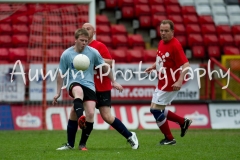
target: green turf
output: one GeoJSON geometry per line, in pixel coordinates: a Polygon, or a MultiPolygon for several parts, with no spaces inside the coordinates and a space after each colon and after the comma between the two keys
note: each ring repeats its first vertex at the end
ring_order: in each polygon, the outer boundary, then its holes
{"type": "MultiPolygon", "coordinates": [[[[158,130],[138,130],[136,131],[140,144],[140,148],[137,150],[132,150],[126,140],[122,137],[114,130],[108,130],[104,131],[94,130],[93,131],[87,145],[89,151],[80,151],[76,149],[64,151],[56,151],[56,148],[66,141],[66,131],[0,131],[0,159],[19,160],[36,160],[40,159],[47,160],[55,159],[62,160],[70,160],[79,159],[86,160],[90,159],[95,160],[113,160],[117,159],[130,160],[158,160],[156,159],[165,160],[197,160],[227,160],[240,159],[240,130],[196,130],[190,129],[184,138],[180,138],[180,130],[171,130],[178,143],[174,146],[159,146],[158,143],[163,137],[158,130]]],[[[78,131],[76,146],[77,146],[80,136],[80,132],[78,131]]]]}

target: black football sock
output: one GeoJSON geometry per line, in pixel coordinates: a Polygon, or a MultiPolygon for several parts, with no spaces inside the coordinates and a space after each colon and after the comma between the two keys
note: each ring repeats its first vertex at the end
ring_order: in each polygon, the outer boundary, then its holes
{"type": "Polygon", "coordinates": [[[115,119],[113,123],[110,125],[115,129],[122,135],[127,139],[131,136],[132,136],[132,134],[125,126],[119,119],[115,117],[115,119]]]}
{"type": "Polygon", "coordinates": [[[93,130],[93,124],[95,123],[89,122],[86,121],[86,129],[82,129],[82,133],[81,138],[79,145],[86,145],[86,143],[90,135],[92,130],[93,130]]]}
{"type": "Polygon", "coordinates": [[[75,140],[76,134],[78,128],[78,124],[77,121],[74,121],[69,119],[68,122],[67,128],[67,132],[68,144],[72,147],[74,147],[75,140]]]}
{"type": "Polygon", "coordinates": [[[77,115],[78,120],[80,116],[81,117],[83,114],[84,109],[83,106],[83,102],[80,98],[76,98],[76,100],[75,98],[73,102],[74,106],[74,109],[77,115]]]}

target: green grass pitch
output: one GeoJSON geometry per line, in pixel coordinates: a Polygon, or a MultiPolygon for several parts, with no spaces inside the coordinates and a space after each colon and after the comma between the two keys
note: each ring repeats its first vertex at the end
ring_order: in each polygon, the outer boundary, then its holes
{"type": "MultiPolygon", "coordinates": [[[[177,142],[176,146],[161,146],[157,144],[164,136],[157,130],[136,130],[140,145],[139,150],[132,150],[130,146],[123,137],[114,130],[106,130],[102,131],[98,130],[93,130],[87,144],[88,151],[79,151],[75,146],[74,150],[56,151],[56,148],[60,147],[66,140],[66,131],[0,131],[0,160],[69,160],[73,160],[77,159],[88,160],[153,160],[161,159],[159,160],[234,160],[240,159],[240,129],[232,130],[208,130],[190,129],[184,138],[180,137],[180,130],[171,130],[177,142]]],[[[81,131],[78,131],[75,145],[78,146],[81,131]]]]}

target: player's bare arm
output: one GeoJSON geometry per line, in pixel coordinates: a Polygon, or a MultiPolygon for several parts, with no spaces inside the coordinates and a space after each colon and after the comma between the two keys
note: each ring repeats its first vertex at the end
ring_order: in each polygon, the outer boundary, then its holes
{"type": "Polygon", "coordinates": [[[147,68],[144,72],[145,72],[149,74],[151,71],[156,69],[156,61],[152,66],[147,68]]]}
{"type": "Polygon", "coordinates": [[[187,72],[188,72],[188,68],[190,67],[189,62],[185,62],[187,63],[183,64],[182,69],[182,71],[180,75],[178,80],[172,85],[174,91],[180,90],[183,83],[184,78],[187,72]]]}
{"type": "Polygon", "coordinates": [[[104,62],[110,65],[111,68],[112,66],[113,60],[111,59],[105,59],[104,57],[104,62]]]}
{"type": "Polygon", "coordinates": [[[62,89],[61,90],[63,83],[63,79],[58,71],[57,80],[57,94],[54,96],[52,104],[54,105],[57,104],[57,99],[60,97],[62,89]]]}
{"type": "Polygon", "coordinates": [[[104,65],[102,69],[104,74],[105,73],[106,73],[109,71],[109,73],[108,76],[112,83],[112,86],[121,92],[123,91],[123,87],[118,83],[115,81],[112,70],[111,69],[110,67],[109,69],[109,66],[108,65],[104,65]],[[110,70],[110,71],[108,70],[110,69],[110,70]]]}

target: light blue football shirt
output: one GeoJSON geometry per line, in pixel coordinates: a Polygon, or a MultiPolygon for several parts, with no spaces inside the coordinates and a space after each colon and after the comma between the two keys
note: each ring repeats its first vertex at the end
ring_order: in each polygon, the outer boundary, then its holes
{"type": "Polygon", "coordinates": [[[64,86],[67,86],[67,91],[69,91],[70,84],[71,84],[74,82],[80,83],[82,85],[94,91],[95,91],[94,76],[94,67],[104,63],[104,61],[99,52],[95,49],[89,46],[85,46],[84,50],[80,53],[78,53],[75,51],[73,46],[64,51],[61,56],[60,60],[59,69],[62,73],[62,75],[66,74],[68,76],[65,76],[64,81],[64,86]],[[73,59],[79,54],[83,54],[87,56],[89,58],[90,62],[89,68],[86,70],[81,72],[75,69],[73,65],[73,59]],[[82,75],[83,72],[83,77],[82,75]]]}

